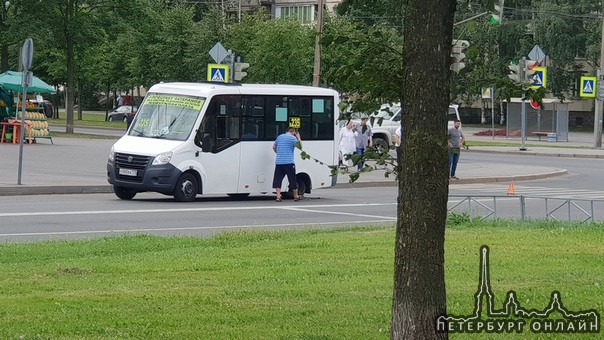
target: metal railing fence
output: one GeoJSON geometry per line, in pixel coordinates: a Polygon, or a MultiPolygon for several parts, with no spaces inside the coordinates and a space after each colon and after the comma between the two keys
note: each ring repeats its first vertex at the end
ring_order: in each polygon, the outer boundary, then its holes
{"type": "Polygon", "coordinates": [[[567,197],[557,197],[514,195],[449,195],[448,213],[467,213],[470,218],[488,219],[507,218],[524,220],[535,219],[549,219],[559,221],[589,222],[604,221],[604,199],[590,199],[567,197]]]}

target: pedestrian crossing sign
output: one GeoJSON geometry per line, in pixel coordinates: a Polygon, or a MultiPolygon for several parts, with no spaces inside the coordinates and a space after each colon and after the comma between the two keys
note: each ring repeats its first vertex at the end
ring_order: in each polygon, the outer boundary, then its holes
{"type": "Polygon", "coordinates": [[[580,97],[595,98],[596,96],[597,88],[596,90],[596,85],[597,77],[581,77],[580,88],[580,97]]]}
{"type": "Polygon", "coordinates": [[[482,99],[493,99],[493,88],[482,88],[482,99]]]}
{"type": "Polygon", "coordinates": [[[208,64],[207,71],[207,81],[214,82],[218,82],[229,83],[229,66],[222,64],[208,64]]]}
{"type": "Polygon", "coordinates": [[[533,76],[531,78],[531,83],[529,87],[533,89],[537,89],[541,87],[546,87],[547,77],[547,68],[545,67],[534,67],[533,69],[535,72],[533,76]]]}

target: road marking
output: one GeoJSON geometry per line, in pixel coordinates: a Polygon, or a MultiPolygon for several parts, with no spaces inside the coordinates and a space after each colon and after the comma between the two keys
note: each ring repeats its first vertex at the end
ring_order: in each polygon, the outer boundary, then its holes
{"type": "Polygon", "coordinates": [[[349,216],[353,216],[370,218],[387,219],[396,221],[397,219],[396,217],[388,218],[390,217],[378,216],[374,215],[358,214],[347,212],[336,212],[332,211],[314,210],[302,208],[290,208],[287,210],[292,210],[304,212],[312,212],[326,214],[344,215],[349,216]]]}
{"type": "MultiPolygon", "coordinates": [[[[228,211],[255,210],[271,210],[273,209],[288,210],[292,208],[292,206],[263,206],[247,207],[238,206],[234,207],[219,207],[209,208],[205,207],[195,208],[156,209],[119,210],[106,210],[84,211],[43,212],[24,212],[0,213],[0,217],[43,216],[57,216],[80,215],[93,215],[116,214],[138,214],[159,213],[190,212],[228,211]]],[[[343,204],[321,205],[305,205],[304,208],[327,208],[350,207],[363,207],[372,206],[395,205],[398,203],[363,203],[361,204],[343,204]]]]}
{"type": "MultiPolygon", "coordinates": [[[[524,195],[525,196],[546,196],[550,198],[555,198],[600,199],[604,198],[604,191],[593,191],[582,189],[558,188],[523,186],[516,185],[515,190],[516,196],[524,195]]],[[[471,193],[485,193],[491,195],[499,193],[499,195],[506,195],[508,186],[507,184],[492,185],[486,184],[471,184],[461,188],[450,192],[451,194],[458,195],[468,195],[471,193]]]]}

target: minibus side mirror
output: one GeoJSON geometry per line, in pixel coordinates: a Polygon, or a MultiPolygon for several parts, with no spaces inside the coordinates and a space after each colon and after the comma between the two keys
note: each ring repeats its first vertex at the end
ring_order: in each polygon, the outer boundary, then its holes
{"type": "Polygon", "coordinates": [[[215,144],[214,138],[209,134],[207,133],[203,133],[203,136],[201,144],[202,152],[212,152],[215,144]]]}

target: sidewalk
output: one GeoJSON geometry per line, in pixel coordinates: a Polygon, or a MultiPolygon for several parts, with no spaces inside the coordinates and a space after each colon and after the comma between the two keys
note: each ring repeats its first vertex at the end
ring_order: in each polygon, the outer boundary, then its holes
{"type": "MultiPolygon", "coordinates": [[[[48,140],[40,140],[35,145],[23,145],[21,185],[17,185],[19,174],[19,145],[5,143],[0,145],[1,162],[0,169],[3,175],[0,179],[0,196],[42,194],[107,193],[112,193],[112,188],[106,181],[106,163],[109,150],[116,139],[94,139],[53,137],[54,145],[48,140]]],[[[459,172],[464,174],[463,178],[451,184],[502,182],[536,179],[567,174],[566,169],[536,166],[489,164],[470,164],[462,162],[459,165],[459,172]]],[[[583,140],[572,142],[549,143],[542,140],[543,147],[530,146],[527,151],[518,151],[519,140],[508,141],[510,146],[472,146],[472,141],[492,140],[492,137],[480,137],[471,135],[469,131],[465,131],[470,145],[470,152],[500,152],[530,155],[570,157],[604,158],[604,150],[590,148],[589,136],[582,136],[583,140]],[[547,148],[552,144],[556,144],[557,148],[547,148]],[[562,148],[557,146],[571,146],[575,148],[562,148]]],[[[336,188],[380,186],[395,186],[396,182],[393,176],[386,178],[383,171],[372,171],[361,175],[355,183],[349,183],[349,177],[346,173],[338,176],[336,188]]],[[[529,140],[530,145],[537,144],[537,141],[529,140]]],[[[498,143],[502,138],[495,138],[498,143]]]]}

